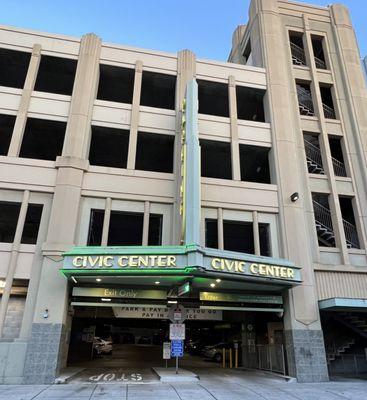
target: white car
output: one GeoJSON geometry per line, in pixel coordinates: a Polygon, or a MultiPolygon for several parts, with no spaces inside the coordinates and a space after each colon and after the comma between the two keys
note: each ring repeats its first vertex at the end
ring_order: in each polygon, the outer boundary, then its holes
{"type": "Polygon", "coordinates": [[[104,340],[99,337],[95,337],[93,343],[93,353],[96,355],[108,354],[112,354],[113,346],[112,347],[112,342],[104,340]]]}

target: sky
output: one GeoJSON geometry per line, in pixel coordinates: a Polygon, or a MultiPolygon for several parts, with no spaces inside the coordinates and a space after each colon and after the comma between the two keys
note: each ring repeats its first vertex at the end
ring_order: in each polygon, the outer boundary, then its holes
{"type": "MultiPolygon", "coordinates": [[[[52,33],[70,35],[79,37],[86,33],[94,32],[105,42],[110,42],[137,47],[172,52],[176,52],[182,49],[190,49],[200,58],[205,58],[226,61],[231,47],[231,35],[238,24],[246,24],[250,0],[61,0],[1,0],[0,24],[32,29],[52,33]]],[[[367,54],[367,37],[366,33],[367,15],[367,0],[335,0],[348,6],[356,32],[362,57],[367,54]]],[[[332,0],[298,1],[317,5],[327,6],[332,0]]]]}

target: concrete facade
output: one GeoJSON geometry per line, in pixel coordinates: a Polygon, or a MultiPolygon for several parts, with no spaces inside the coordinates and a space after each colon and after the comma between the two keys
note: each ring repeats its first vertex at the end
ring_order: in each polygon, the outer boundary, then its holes
{"type": "MultiPolygon", "coordinates": [[[[20,203],[20,210],[13,243],[0,243],[1,275],[5,282],[0,309],[0,379],[2,383],[52,383],[60,370],[66,365],[72,316],[70,293],[73,284],[60,274],[63,264],[63,254],[74,247],[87,245],[91,209],[104,209],[101,246],[107,246],[110,211],[138,212],[144,215],[142,246],[148,245],[149,213],[163,214],[161,246],[179,245],[182,220],[180,213],[182,103],[188,83],[196,79],[228,85],[229,117],[200,114],[189,124],[198,124],[198,133],[191,137],[193,143],[200,139],[231,143],[232,180],[196,176],[198,187],[191,190],[191,204],[200,200],[201,209],[192,209],[190,216],[192,243],[205,247],[205,219],[216,219],[218,223],[218,250],[224,250],[223,220],[251,222],[253,226],[255,256],[261,256],[259,224],[269,224],[272,259],[286,259],[302,269],[302,283],[284,291],[284,333],[288,372],[302,382],[327,381],[328,374],[318,301],[338,297],[367,299],[366,210],[367,95],[354,33],[347,10],[341,4],[323,8],[278,0],[251,0],[248,25],[236,28],[228,63],[198,59],[189,49],[172,54],[105,43],[94,34],[84,35],[81,39],[6,27],[0,28],[1,47],[30,53],[30,60],[23,89],[0,86],[0,113],[16,117],[7,155],[0,156],[0,201],[20,203]],[[19,157],[28,117],[66,122],[66,129],[62,152],[54,161],[19,157]],[[92,165],[88,161],[92,125],[129,130],[129,140],[126,169],[92,165]],[[173,173],[143,171],[135,168],[138,132],[152,132],[175,137],[173,173]],[[46,55],[78,60],[72,96],[34,91],[41,58],[46,55]],[[131,104],[96,99],[101,64],[129,68],[135,71],[131,104]],[[143,72],[153,72],[176,76],[175,110],[140,105],[143,72]],[[271,183],[246,182],[241,180],[240,144],[270,149],[271,183]],[[265,91],[265,122],[237,119],[236,87],[256,88],[265,91]],[[315,222],[312,193],[320,193],[328,196],[336,243],[334,247],[319,246],[315,222]],[[308,173],[302,131],[318,134],[325,173],[321,175],[308,173]],[[20,243],[28,206],[34,203],[44,205],[36,245],[20,243]],[[351,198],[360,248],[348,248],[339,196],[351,198]],[[295,81],[309,82],[314,103],[315,116],[300,116],[295,81]],[[329,144],[329,135],[341,138],[347,177],[335,176],[329,144]],[[293,65],[289,41],[289,30],[302,34],[306,65],[293,65]],[[327,69],[317,69],[312,52],[312,35],[322,37],[327,69]],[[336,119],[324,118],[320,84],[331,88],[336,119]],[[22,314],[22,323],[9,333],[12,305],[23,302],[25,307],[17,312],[17,322],[22,314]],[[28,281],[27,296],[16,301],[16,280],[28,281]],[[249,39],[251,43],[251,56],[246,61],[243,55],[249,39]],[[292,193],[298,193],[298,200],[291,201],[292,193]]],[[[198,168],[198,159],[195,155],[190,162],[198,168]]]]}

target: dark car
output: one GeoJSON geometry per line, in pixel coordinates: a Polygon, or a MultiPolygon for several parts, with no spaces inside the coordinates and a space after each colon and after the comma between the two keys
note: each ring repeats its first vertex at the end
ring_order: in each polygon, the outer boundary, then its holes
{"type": "Polygon", "coordinates": [[[151,338],[150,338],[147,336],[141,336],[138,341],[138,344],[150,344],[152,343],[151,338]]]}

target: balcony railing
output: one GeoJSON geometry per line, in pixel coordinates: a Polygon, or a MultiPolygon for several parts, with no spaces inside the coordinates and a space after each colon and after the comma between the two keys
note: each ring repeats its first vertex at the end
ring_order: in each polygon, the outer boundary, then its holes
{"type": "Polygon", "coordinates": [[[304,51],[301,47],[297,45],[292,42],[290,42],[290,45],[292,57],[292,61],[294,65],[306,65],[306,61],[304,51]]]}
{"type": "Polygon", "coordinates": [[[301,115],[312,116],[314,116],[314,111],[312,97],[310,92],[299,85],[297,85],[297,93],[299,105],[299,110],[301,115]]]}

